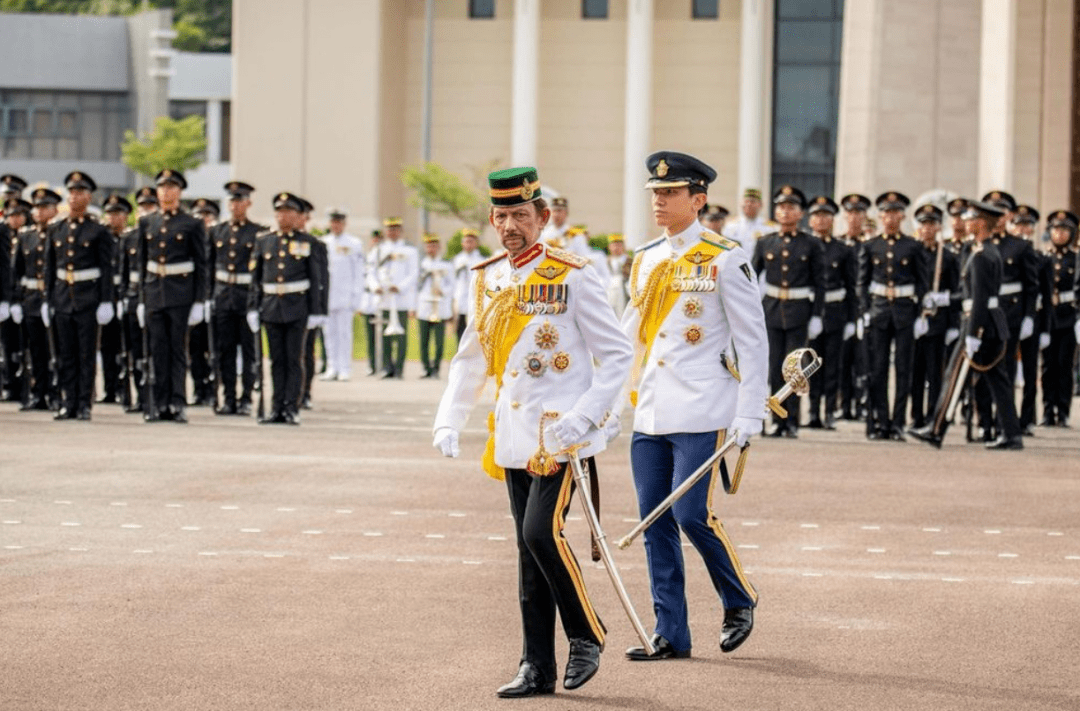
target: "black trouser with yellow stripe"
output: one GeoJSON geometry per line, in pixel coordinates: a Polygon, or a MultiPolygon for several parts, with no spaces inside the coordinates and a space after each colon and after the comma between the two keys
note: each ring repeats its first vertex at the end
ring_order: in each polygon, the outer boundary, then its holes
{"type": "MultiPolygon", "coordinates": [[[[587,639],[603,645],[605,629],[589,599],[579,565],[563,534],[564,522],[575,486],[570,468],[565,463],[551,476],[533,476],[523,469],[506,469],[505,474],[511,509],[515,524],[519,557],[519,593],[524,637],[522,660],[531,662],[550,679],[556,678],[555,641],[555,617],[557,609],[567,638],[587,639]]],[[[582,464],[591,468],[593,458],[585,458],[582,464]]]]}

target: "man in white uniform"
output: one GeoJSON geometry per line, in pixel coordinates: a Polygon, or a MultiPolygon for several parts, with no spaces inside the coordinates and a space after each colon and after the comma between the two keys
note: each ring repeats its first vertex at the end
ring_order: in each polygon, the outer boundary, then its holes
{"type": "Polygon", "coordinates": [[[436,234],[426,232],[423,238],[425,255],[421,260],[416,313],[419,331],[421,359],[425,372],[422,378],[438,378],[445,342],[446,322],[451,319],[453,310],[454,275],[452,263],[440,256],[440,241],[436,234]],[[430,349],[434,340],[434,352],[430,349]]]}
{"type": "Polygon", "coordinates": [[[328,323],[324,333],[327,350],[327,369],[321,379],[328,381],[338,380],[345,381],[350,380],[352,359],[354,314],[361,310],[365,284],[365,258],[362,241],[358,237],[345,232],[347,216],[344,210],[333,209],[329,211],[329,232],[323,239],[327,247],[329,268],[328,292],[328,323]]]}
{"type": "Polygon", "coordinates": [[[462,250],[454,257],[453,264],[455,279],[453,302],[453,310],[456,315],[456,333],[459,344],[463,336],[469,316],[469,289],[472,277],[471,268],[484,259],[479,249],[479,232],[472,228],[464,228],[461,233],[462,250]]]}
{"type": "Polygon", "coordinates": [[[389,323],[391,318],[396,319],[404,332],[399,335],[383,335],[383,364],[385,372],[383,378],[402,378],[407,345],[408,321],[409,313],[416,309],[416,291],[419,268],[419,257],[417,249],[402,239],[402,219],[395,217],[385,219],[386,239],[378,246],[376,269],[368,274],[368,282],[378,299],[384,322],[389,323]]]}
{"type": "Polygon", "coordinates": [[[748,254],[752,254],[757,240],[762,236],[777,229],[777,224],[769,220],[761,214],[762,204],[761,191],[756,188],[748,188],[744,191],[741,207],[742,215],[734,222],[727,224],[723,232],[724,236],[740,244],[748,254]]]}
{"type": "MultiPolygon", "coordinates": [[[[377,316],[380,306],[380,298],[374,293],[372,276],[376,273],[378,262],[378,249],[383,239],[383,231],[376,229],[371,232],[368,248],[364,255],[364,262],[365,282],[361,310],[364,315],[366,342],[369,365],[368,376],[373,376],[379,373],[381,363],[376,364],[376,326],[377,316]]],[[[377,336],[381,338],[381,325],[377,336]]]]}
{"type": "Polygon", "coordinates": [[[608,238],[608,255],[606,260],[609,274],[607,281],[607,290],[608,300],[619,318],[623,313],[627,304],[628,293],[626,288],[629,271],[629,264],[630,259],[626,249],[623,234],[610,234],[608,238]]]}
{"type": "Polygon", "coordinates": [[[566,248],[567,233],[570,228],[568,221],[568,202],[566,197],[552,197],[550,210],[551,216],[550,222],[544,227],[539,240],[557,248],[566,248]]]}

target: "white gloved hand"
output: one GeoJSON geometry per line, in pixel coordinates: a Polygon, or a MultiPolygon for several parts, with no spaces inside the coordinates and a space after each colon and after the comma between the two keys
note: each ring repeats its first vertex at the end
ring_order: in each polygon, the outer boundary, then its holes
{"type": "Polygon", "coordinates": [[[960,333],[958,328],[949,328],[946,332],[945,336],[945,340],[946,346],[950,344],[958,338],[960,333]]]}
{"type": "Polygon", "coordinates": [[[146,315],[145,317],[145,304],[139,303],[136,308],[136,315],[138,324],[141,330],[145,328],[146,315]]]}
{"type": "Polygon", "coordinates": [[[621,432],[621,424],[618,416],[609,416],[607,420],[602,427],[601,430],[605,437],[607,442],[609,443],[615,439],[621,432]]]}
{"type": "Polygon", "coordinates": [[[967,356],[970,358],[976,353],[977,353],[981,345],[981,339],[973,336],[967,336],[965,339],[965,344],[967,356]]]}
{"type": "Polygon", "coordinates": [[[247,324],[252,333],[258,333],[260,329],[260,320],[258,312],[254,311],[249,311],[246,315],[247,324]]]}
{"type": "Polygon", "coordinates": [[[932,296],[934,305],[940,308],[948,308],[951,302],[951,294],[946,291],[939,291],[937,292],[929,292],[932,296]]]}
{"type": "Polygon", "coordinates": [[[810,320],[808,327],[808,339],[812,340],[818,337],[821,333],[823,329],[823,324],[820,316],[813,316],[810,320]]]}
{"type": "Polygon", "coordinates": [[[1029,316],[1025,316],[1023,319],[1020,327],[1019,340],[1025,340],[1033,335],[1034,331],[1034,322],[1033,318],[1029,316]]]}
{"type": "Polygon", "coordinates": [[[98,324],[104,326],[113,320],[115,316],[115,310],[113,304],[110,302],[101,302],[97,308],[95,317],[98,324]]]}
{"type": "Polygon", "coordinates": [[[207,300],[204,304],[204,320],[208,323],[210,323],[212,319],[212,302],[207,300]]]}
{"type": "Polygon", "coordinates": [[[856,336],[858,340],[863,340],[865,333],[865,329],[864,318],[859,318],[856,322],[856,336]]]}
{"type": "Polygon", "coordinates": [[[307,319],[306,326],[306,330],[313,330],[319,326],[320,320],[318,316],[314,315],[309,315],[307,319]]]}
{"type": "Polygon", "coordinates": [[[929,324],[926,317],[920,317],[915,322],[913,327],[915,339],[919,339],[925,336],[929,329],[929,324]]]}
{"type": "Polygon", "coordinates": [[[923,295],[922,301],[922,307],[925,309],[931,309],[934,305],[934,297],[933,299],[934,292],[928,292],[923,295]]]}
{"type": "Polygon", "coordinates": [[[0,302],[0,322],[6,321],[10,316],[10,306],[8,302],[4,301],[5,302],[0,302]]]}
{"type": "Polygon", "coordinates": [[[856,325],[853,321],[845,324],[843,332],[843,340],[848,340],[853,337],[856,333],[856,325]]]}
{"type": "Polygon", "coordinates": [[[116,308],[117,314],[117,318],[122,319],[125,313],[124,299],[117,302],[117,306],[116,308]]]}
{"type": "Polygon", "coordinates": [[[10,313],[11,317],[16,324],[21,324],[24,316],[21,304],[15,304],[10,307],[10,313]]]}
{"type": "Polygon", "coordinates": [[[188,326],[195,326],[204,320],[204,307],[202,302],[196,302],[192,304],[188,320],[188,326]]]}
{"type": "Polygon", "coordinates": [[[556,443],[560,451],[572,445],[579,443],[584,435],[591,428],[591,423],[583,415],[570,411],[544,429],[544,437],[546,445],[550,446],[552,442],[556,443]]]}
{"type": "Polygon", "coordinates": [[[455,458],[460,455],[459,438],[459,433],[454,429],[447,427],[441,427],[434,432],[433,446],[437,449],[446,457],[455,458]]]}
{"type": "Polygon", "coordinates": [[[1039,334],[1039,350],[1043,350],[1049,346],[1051,339],[1051,335],[1047,332],[1039,334]]]}
{"type": "Polygon", "coordinates": [[[756,418],[734,417],[729,431],[734,434],[736,438],[736,443],[740,448],[745,446],[750,438],[761,433],[763,429],[763,419],[756,418]]]}
{"type": "Polygon", "coordinates": [[[43,323],[46,328],[49,328],[51,324],[51,320],[49,312],[49,307],[48,303],[43,303],[41,307],[41,316],[43,323]]]}
{"type": "Polygon", "coordinates": [[[1075,325],[1074,328],[1074,333],[1075,331],[1077,341],[1080,342],[1080,320],[1078,320],[1075,325]]]}

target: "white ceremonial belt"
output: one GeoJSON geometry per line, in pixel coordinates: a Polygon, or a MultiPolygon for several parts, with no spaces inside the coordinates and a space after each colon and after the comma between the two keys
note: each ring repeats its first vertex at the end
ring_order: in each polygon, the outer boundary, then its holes
{"type": "Polygon", "coordinates": [[[195,269],[193,261],[187,261],[178,263],[166,264],[162,264],[151,262],[147,262],[147,271],[160,277],[183,275],[193,273],[195,269]]]}
{"type": "Polygon", "coordinates": [[[812,301],[814,296],[812,287],[778,287],[767,283],[765,291],[767,296],[780,300],[801,300],[808,299],[812,301]]]}
{"type": "Polygon", "coordinates": [[[1056,292],[1054,295],[1054,304],[1057,305],[1071,303],[1076,300],[1076,295],[1075,290],[1068,290],[1070,291],[1056,292]]]}
{"type": "Polygon", "coordinates": [[[302,280],[300,281],[281,283],[263,283],[262,288],[264,293],[276,295],[282,295],[305,292],[310,289],[310,280],[302,280]]]}
{"type": "Polygon", "coordinates": [[[999,290],[999,295],[1002,296],[1010,295],[1020,293],[1022,290],[1022,284],[1019,282],[1011,282],[1007,283],[1003,283],[999,290]]]}
{"type": "Polygon", "coordinates": [[[885,298],[890,300],[902,298],[909,298],[914,299],[916,294],[915,285],[909,284],[894,286],[887,286],[878,282],[871,282],[869,288],[869,293],[873,295],[885,298]]]}
{"type": "Polygon", "coordinates": [[[248,285],[252,283],[252,273],[234,273],[223,270],[217,270],[215,273],[216,280],[227,284],[244,285],[248,285]]]}
{"type": "Polygon", "coordinates": [[[45,287],[45,279],[36,279],[28,277],[22,277],[19,282],[23,288],[40,291],[44,291],[45,287]]]}
{"type": "Polygon", "coordinates": [[[91,268],[87,269],[70,271],[62,269],[57,269],[57,278],[69,284],[94,280],[101,277],[101,270],[98,268],[91,268]]]}
{"type": "Polygon", "coordinates": [[[846,297],[846,289],[840,288],[826,291],[824,295],[824,303],[835,303],[844,301],[846,297]]]}
{"type": "MultiPolygon", "coordinates": [[[[987,308],[992,309],[1000,307],[998,297],[994,296],[989,298],[987,302],[987,308]]],[[[973,304],[973,300],[969,298],[962,301],[962,310],[966,313],[971,311],[973,304]]]]}

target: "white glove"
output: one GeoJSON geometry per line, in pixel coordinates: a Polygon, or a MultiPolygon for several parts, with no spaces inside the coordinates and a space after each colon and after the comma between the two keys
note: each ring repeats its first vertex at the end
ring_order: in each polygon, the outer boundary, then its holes
{"type": "Polygon", "coordinates": [[[1039,334],[1039,350],[1043,350],[1049,346],[1051,339],[1050,334],[1046,332],[1039,334]]]}
{"type": "Polygon", "coordinates": [[[740,448],[745,446],[750,438],[761,433],[763,429],[763,419],[756,418],[734,417],[729,431],[736,437],[736,443],[740,448]]]}
{"type": "Polygon", "coordinates": [[[459,433],[454,429],[447,427],[441,427],[434,432],[433,446],[441,451],[442,455],[446,457],[456,458],[460,455],[459,438],[459,433]]]}
{"type": "Polygon", "coordinates": [[[122,319],[125,313],[124,300],[122,299],[117,302],[117,308],[116,306],[117,314],[117,318],[122,319]]]}
{"type": "Polygon", "coordinates": [[[946,332],[945,337],[945,341],[946,345],[949,345],[959,337],[959,329],[955,328],[949,328],[946,332]]]}
{"type": "Polygon", "coordinates": [[[10,313],[11,317],[16,324],[21,324],[24,316],[21,304],[15,304],[10,307],[10,313]]]}
{"type": "Polygon", "coordinates": [[[1033,335],[1034,331],[1034,323],[1033,318],[1029,316],[1025,316],[1023,319],[1020,327],[1019,340],[1025,340],[1033,335]]]}
{"type": "Polygon", "coordinates": [[[856,322],[855,326],[856,336],[858,340],[863,340],[865,333],[865,329],[864,318],[859,318],[856,322]]]}
{"type": "Polygon", "coordinates": [[[848,340],[853,337],[856,333],[856,325],[854,322],[850,322],[845,324],[843,332],[843,340],[848,340]]]}
{"type": "Polygon", "coordinates": [[[609,417],[601,429],[608,443],[614,440],[621,432],[621,425],[619,417],[615,416],[609,416],[609,417]]]}
{"type": "Polygon", "coordinates": [[[973,336],[967,336],[965,339],[966,354],[970,357],[977,353],[981,345],[981,339],[973,336]]]}
{"type": "Polygon", "coordinates": [[[110,302],[101,302],[97,308],[95,316],[98,324],[104,326],[113,320],[115,316],[115,310],[113,304],[110,302]]]}
{"type": "Polygon", "coordinates": [[[306,330],[312,330],[318,327],[320,322],[320,318],[315,315],[309,315],[307,319],[306,326],[306,330]]]}
{"type": "Polygon", "coordinates": [[[41,307],[41,317],[45,327],[49,328],[51,324],[51,320],[49,312],[49,307],[48,303],[43,303],[41,307]]]}
{"type": "Polygon", "coordinates": [[[813,316],[810,320],[808,327],[808,337],[810,341],[818,337],[821,333],[823,329],[823,324],[820,316],[813,316]]]}
{"type": "Polygon", "coordinates": [[[209,324],[212,320],[212,302],[207,300],[204,304],[204,320],[209,324]]]}
{"type": "Polygon", "coordinates": [[[0,302],[0,322],[6,321],[10,316],[10,307],[9,303],[5,301],[6,302],[0,302]]]}
{"type": "Polygon", "coordinates": [[[1078,320],[1075,325],[1074,328],[1074,333],[1075,331],[1077,341],[1080,341],[1080,320],[1078,320]]]}
{"type": "Polygon", "coordinates": [[[913,329],[915,338],[918,339],[926,335],[929,329],[929,324],[926,317],[920,317],[915,321],[913,329]]]}
{"type": "Polygon", "coordinates": [[[930,292],[933,298],[934,304],[940,308],[948,308],[951,302],[951,294],[946,291],[940,291],[938,292],[930,292]]]}
{"type": "Polygon", "coordinates": [[[202,302],[197,302],[192,304],[188,320],[188,326],[195,326],[204,320],[204,307],[202,302]]]}
{"type": "Polygon", "coordinates": [[[257,334],[260,329],[260,320],[258,312],[254,311],[249,311],[246,315],[247,324],[252,333],[257,334]]]}
{"type": "Polygon", "coordinates": [[[579,443],[591,426],[590,422],[582,415],[572,411],[564,415],[544,429],[544,438],[547,445],[554,441],[561,451],[572,445],[579,443]]]}
{"type": "Polygon", "coordinates": [[[141,329],[145,328],[145,323],[146,319],[145,312],[145,304],[139,303],[136,308],[136,315],[138,324],[141,329]]]}

